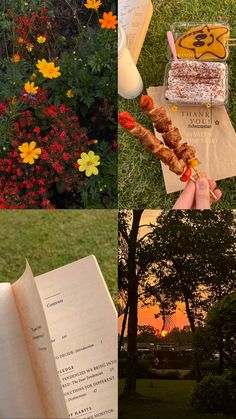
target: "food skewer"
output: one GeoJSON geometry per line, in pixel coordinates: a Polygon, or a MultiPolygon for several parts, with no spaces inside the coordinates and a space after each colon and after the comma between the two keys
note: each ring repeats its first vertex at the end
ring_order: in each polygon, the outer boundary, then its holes
{"type": "MultiPolygon", "coordinates": [[[[162,136],[164,143],[142,125],[137,123],[133,117],[127,112],[123,112],[119,114],[118,119],[120,125],[128,131],[129,131],[132,136],[140,140],[144,147],[150,150],[154,156],[160,159],[164,164],[168,165],[170,170],[181,176],[180,181],[187,182],[190,178],[193,182],[197,182],[192,175],[192,168],[197,172],[195,168],[200,162],[195,157],[195,149],[186,143],[180,144],[181,138],[178,128],[172,127],[172,123],[163,107],[155,108],[152,99],[148,96],[143,96],[141,99],[141,107],[146,110],[149,117],[152,121],[157,131],[162,133],[162,136]]],[[[216,200],[218,200],[214,193],[210,191],[211,196],[216,200]]]]}
{"type": "Polygon", "coordinates": [[[186,166],[185,162],[177,157],[173,150],[171,150],[164,145],[157,137],[144,127],[136,122],[134,118],[127,112],[123,112],[119,114],[118,119],[120,125],[128,131],[129,131],[132,136],[140,140],[141,144],[143,144],[145,148],[149,149],[155,157],[159,158],[164,164],[168,165],[170,170],[179,175],[183,174],[184,170],[186,166]]]}
{"type": "MultiPolygon", "coordinates": [[[[166,145],[176,153],[177,157],[182,157],[188,167],[185,172],[186,176],[182,176],[182,182],[191,179],[195,183],[197,182],[192,175],[192,168],[198,177],[200,177],[200,175],[196,168],[200,164],[199,160],[195,158],[195,148],[191,146],[186,143],[180,144],[182,138],[179,131],[176,127],[173,128],[170,120],[164,107],[155,107],[153,101],[151,97],[147,95],[143,95],[140,100],[140,107],[146,111],[148,117],[153,123],[156,130],[161,133],[164,141],[166,145]]],[[[213,199],[217,201],[217,198],[213,191],[210,190],[210,194],[213,199]]]]}
{"type": "Polygon", "coordinates": [[[152,98],[149,96],[142,96],[140,100],[140,107],[146,111],[148,118],[152,121],[157,132],[161,133],[164,141],[167,146],[174,151],[177,156],[178,157],[183,159],[187,166],[193,168],[200,164],[199,160],[196,159],[195,155],[196,151],[194,147],[186,143],[181,143],[182,138],[178,128],[172,126],[172,123],[168,116],[166,111],[164,107],[155,107],[152,98]]]}

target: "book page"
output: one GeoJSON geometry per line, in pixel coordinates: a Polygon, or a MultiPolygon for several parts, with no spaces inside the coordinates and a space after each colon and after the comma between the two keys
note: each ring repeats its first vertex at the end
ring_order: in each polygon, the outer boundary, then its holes
{"type": "Polygon", "coordinates": [[[129,33],[134,15],[138,4],[138,0],[119,0],[118,3],[118,13],[119,25],[120,23],[127,34],[129,33]]]}
{"type": "Polygon", "coordinates": [[[66,407],[64,398],[57,372],[48,329],[42,305],[30,267],[27,262],[26,270],[22,276],[12,287],[25,339],[38,387],[38,391],[45,411],[46,418],[68,418],[68,411],[66,407]]]}
{"type": "Polygon", "coordinates": [[[118,5],[118,17],[119,23],[124,29],[127,35],[127,46],[135,63],[137,63],[139,57],[141,52],[148,29],[153,13],[153,6],[151,0],[119,0],[118,5]]]}
{"type": "Polygon", "coordinates": [[[45,413],[40,399],[36,382],[21,326],[13,295],[11,283],[2,283],[0,286],[0,373],[1,377],[0,384],[0,418],[5,419],[19,418],[24,419],[46,419],[45,413]]]}
{"type": "Polygon", "coordinates": [[[118,395],[117,384],[117,318],[115,308],[95,258],[91,256],[61,268],[37,277],[36,281],[45,311],[58,371],[69,413],[71,418],[80,418],[87,419],[100,418],[117,419],[118,415],[117,410],[118,395]]]}

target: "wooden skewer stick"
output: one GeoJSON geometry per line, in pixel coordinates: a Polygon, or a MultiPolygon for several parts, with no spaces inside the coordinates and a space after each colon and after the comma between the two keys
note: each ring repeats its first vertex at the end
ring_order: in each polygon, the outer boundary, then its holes
{"type": "MultiPolygon", "coordinates": [[[[212,190],[210,190],[210,194],[212,198],[216,201],[219,199],[217,197],[212,190]]],[[[196,183],[196,179],[192,176],[189,178],[195,183],[196,183]]],[[[198,177],[202,177],[201,176],[198,172],[197,175],[198,177]]]]}

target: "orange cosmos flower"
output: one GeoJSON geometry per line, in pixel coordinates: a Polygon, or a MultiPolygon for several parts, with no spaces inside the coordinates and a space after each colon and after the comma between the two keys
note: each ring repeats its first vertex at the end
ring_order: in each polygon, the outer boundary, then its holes
{"type": "Polygon", "coordinates": [[[21,58],[19,54],[14,54],[12,58],[11,59],[12,62],[17,63],[22,60],[21,59],[21,58]]]}
{"type": "Polygon", "coordinates": [[[26,142],[19,146],[18,149],[20,152],[21,153],[20,156],[23,161],[23,163],[26,163],[31,165],[35,163],[35,160],[37,160],[42,152],[41,148],[36,148],[36,142],[32,141],[29,143],[26,142]]]}
{"type": "Polygon", "coordinates": [[[111,11],[107,13],[105,11],[103,14],[103,19],[99,19],[99,23],[101,24],[101,28],[104,29],[116,29],[116,26],[118,22],[115,15],[112,14],[112,11],[111,11]]]}
{"type": "Polygon", "coordinates": [[[24,86],[24,88],[27,94],[29,94],[36,95],[38,91],[39,87],[37,86],[35,86],[34,82],[30,82],[28,81],[24,86]]]}
{"type": "Polygon", "coordinates": [[[86,2],[85,7],[89,9],[93,9],[97,10],[101,5],[102,4],[100,0],[87,0],[87,4],[86,2]]]}

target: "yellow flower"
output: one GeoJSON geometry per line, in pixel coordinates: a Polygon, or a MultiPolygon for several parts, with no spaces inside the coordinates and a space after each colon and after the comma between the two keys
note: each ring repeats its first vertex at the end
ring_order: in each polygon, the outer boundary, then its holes
{"type": "Polygon", "coordinates": [[[21,59],[20,55],[18,54],[14,54],[12,58],[11,59],[12,62],[16,63],[20,61],[21,59]]]}
{"type": "Polygon", "coordinates": [[[34,45],[30,43],[31,44],[27,44],[26,47],[27,51],[28,49],[28,52],[31,52],[33,50],[34,46],[34,45]]]}
{"type": "Polygon", "coordinates": [[[89,9],[93,9],[98,10],[98,9],[101,5],[102,4],[100,0],[87,0],[87,4],[86,2],[85,7],[89,9]]]}
{"type": "Polygon", "coordinates": [[[57,67],[56,68],[54,62],[48,62],[44,59],[42,60],[38,60],[37,67],[39,69],[40,73],[42,73],[45,78],[53,79],[58,77],[61,76],[61,73],[59,72],[60,68],[59,66],[57,67]]]}
{"type": "Polygon", "coordinates": [[[27,163],[31,165],[38,159],[40,154],[41,154],[41,149],[39,148],[35,148],[36,146],[36,142],[32,141],[30,144],[26,142],[24,143],[20,146],[18,148],[21,153],[20,155],[21,159],[22,157],[23,163],[27,163]]]}
{"type": "Polygon", "coordinates": [[[66,96],[69,98],[73,98],[74,97],[74,93],[72,89],[71,89],[67,91],[66,96]]]}
{"type": "Polygon", "coordinates": [[[99,166],[100,164],[100,156],[94,154],[94,152],[90,150],[88,153],[81,153],[81,158],[77,160],[77,162],[79,166],[79,170],[80,172],[84,172],[85,170],[85,174],[88,178],[89,177],[93,174],[94,175],[98,175],[98,170],[96,166],[99,166]]]}
{"type": "Polygon", "coordinates": [[[37,42],[41,44],[42,44],[46,42],[46,37],[44,36],[38,36],[37,38],[37,42]]]}
{"type": "Polygon", "coordinates": [[[174,105],[173,104],[172,108],[171,108],[173,112],[177,112],[178,110],[178,106],[174,105]]]}
{"type": "Polygon", "coordinates": [[[29,81],[25,84],[24,88],[26,92],[26,93],[31,94],[35,94],[33,95],[37,94],[39,87],[34,85],[34,82],[29,82],[29,81]]]}
{"type": "Polygon", "coordinates": [[[103,15],[103,19],[99,19],[99,23],[100,23],[102,29],[116,29],[116,26],[118,22],[115,15],[112,14],[112,11],[111,11],[108,13],[104,12],[103,15]]]}

